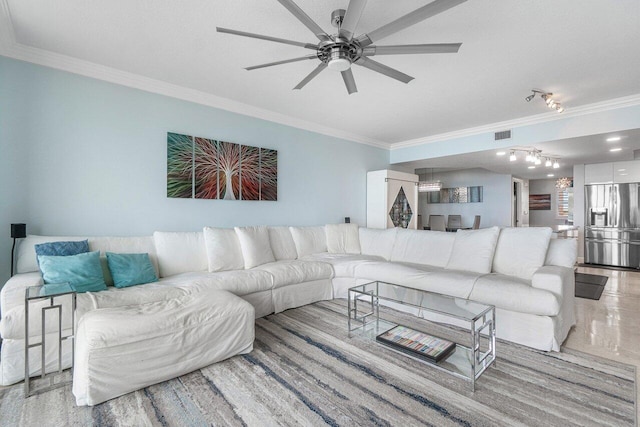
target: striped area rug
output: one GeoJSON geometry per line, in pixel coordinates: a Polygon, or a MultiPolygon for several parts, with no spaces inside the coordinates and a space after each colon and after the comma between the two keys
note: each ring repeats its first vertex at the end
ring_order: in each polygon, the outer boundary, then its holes
{"type": "MultiPolygon", "coordinates": [[[[23,400],[21,384],[0,389],[0,424],[34,426],[198,426],[211,425],[226,426],[317,425],[348,426],[519,426],[622,426],[635,424],[635,368],[576,352],[546,353],[503,342],[498,343],[498,362],[479,379],[474,393],[467,382],[405,357],[363,337],[347,338],[345,299],[318,303],[257,319],[254,351],[121,397],[94,407],[76,407],[69,386],[23,400]]],[[[380,309],[384,314],[407,326],[425,330],[425,322],[414,317],[388,309],[380,309]]],[[[427,331],[455,341],[464,337],[457,331],[430,324],[427,331]]]]}

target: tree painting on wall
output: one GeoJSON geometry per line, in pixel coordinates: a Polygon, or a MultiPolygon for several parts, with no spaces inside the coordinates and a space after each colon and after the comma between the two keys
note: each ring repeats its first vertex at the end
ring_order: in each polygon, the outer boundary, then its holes
{"type": "MultiPolygon", "coordinates": [[[[240,145],[228,142],[219,141],[219,146],[218,159],[220,178],[220,199],[229,200],[239,200],[240,157],[240,145]]],[[[197,157],[195,162],[198,162],[197,157]]]]}
{"type": "Polygon", "coordinates": [[[260,148],[242,145],[241,150],[241,156],[240,179],[241,184],[240,189],[240,195],[242,200],[260,200],[260,148]]]}
{"type": "Polygon", "coordinates": [[[193,189],[193,139],[191,136],[174,133],[168,133],[167,138],[167,197],[174,198],[191,198],[193,189]]]}
{"type": "Polygon", "coordinates": [[[172,133],[168,133],[167,197],[233,200],[277,200],[277,150],[241,145],[234,143],[172,133]]]}
{"type": "Polygon", "coordinates": [[[194,172],[195,198],[206,199],[219,199],[220,181],[219,164],[218,160],[219,154],[219,145],[218,141],[196,137],[194,143],[194,172]]]}
{"type": "Polygon", "coordinates": [[[260,178],[261,200],[268,201],[277,201],[277,197],[278,193],[277,188],[277,173],[278,167],[277,154],[277,150],[260,148],[260,178]]]}

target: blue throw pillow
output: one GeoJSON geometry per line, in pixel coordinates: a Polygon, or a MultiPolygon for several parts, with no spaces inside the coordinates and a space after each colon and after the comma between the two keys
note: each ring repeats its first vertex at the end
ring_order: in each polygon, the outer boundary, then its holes
{"type": "Polygon", "coordinates": [[[66,256],[89,252],[88,240],[84,240],[82,241],[65,241],[49,242],[35,245],[35,251],[37,260],[39,265],[39,255],[56,256],[66,256]]]}
{"type": "Polygon", "coordinates": [[[111,275],[113,279],[115,287],[120,288],[148,283],[156,282],[158,279],[154,268],[147,253],[133,254],[129,254],[113,253],[107,252],[106,255],[111,275]]]}
{"type": "Polygon", "coordinates": [[[56,256],[40,255],[38,258],[43,275],[45,285],[53,283],[68,283],[74,287],[77,293],[101,291],[107,289],[104,279],[100,261],[100,251],[81,253],[81,254],[65,256],[56,256]]]}

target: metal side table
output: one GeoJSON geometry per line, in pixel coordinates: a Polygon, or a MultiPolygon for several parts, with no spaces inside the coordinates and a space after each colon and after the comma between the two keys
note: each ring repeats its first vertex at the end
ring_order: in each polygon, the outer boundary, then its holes
{"type": "Polygon", "coordinates": [[[71,340],[72,350],[71,368],[74,364],[75,332],[76,290],[69,284],[48,284],[44,286],[34,286],[27,288],[25,295],[25,387],[24,392],[25,398],[35,394],[63,386],[71,383],[71,381],[65,381],[54,383],[54,378],[62,372],[62,346],[64,341],[71,340]],[[46,371],[46,344],[45,340],[46,332],[46,314],[52,311],[58,313],[58,370],[48,373],[46,371]],[[35,390],[31,389],[31,381],[29,373],[29,353],[31,348],[41,347],[41,379],[49,378],[49,385],[35,390]],[[36,301],[40,301],[49,299],[49,304],[41,308],[41,342],[31,343],[29,331],[29,305],[36,301]],[[71,334],[63,336],[63,309],[71,309],[71,334]],[[68,294],[71,300],[71,304],[66,304],[59,299],[68,294]],[[55,298],[59,300],[54,302],[55,298]]]}

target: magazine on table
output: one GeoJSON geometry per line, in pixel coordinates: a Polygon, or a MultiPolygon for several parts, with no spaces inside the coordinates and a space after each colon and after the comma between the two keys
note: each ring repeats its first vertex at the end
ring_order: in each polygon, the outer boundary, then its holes
{"type": "Polygon", "coordinates": [[[446,340],[400,325],[395,327],[377,336],[376,340],[382,343],[409,353],[418,355],[425,358],[430,361],[439,362],[453,352],[456,346],[454,342],[446,340]]]}

